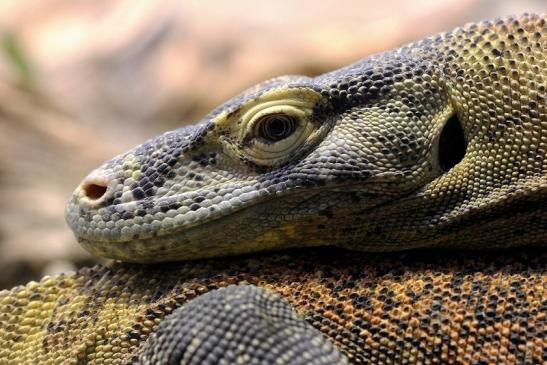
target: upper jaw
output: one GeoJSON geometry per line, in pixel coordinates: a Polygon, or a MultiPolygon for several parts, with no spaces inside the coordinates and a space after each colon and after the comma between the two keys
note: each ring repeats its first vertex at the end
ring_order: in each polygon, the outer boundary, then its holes
{"type": "Polygon", "coordinates": [[[179,231],[205,224],[210,221],[233,213],[248,206],[258,203],[268,198],[267,192],[257,189],[252,183],[242,184],[229,183],[215,187],[219,192],[212,194],[212,190],[201,190],[191,191],[171,196],[120,203],[115,205],[99,206],[82,203],[79,199],[80,191],[76,190],[71,200],[67,203],[65,213],[67,223],[74,232],[76,236],[87,240],[109,242],[125,242],[135,239],[145,239],[168,235],[174,231],[179,231]],[[199,207],[196,207],[195,201],[199,201],[199,207]]]}

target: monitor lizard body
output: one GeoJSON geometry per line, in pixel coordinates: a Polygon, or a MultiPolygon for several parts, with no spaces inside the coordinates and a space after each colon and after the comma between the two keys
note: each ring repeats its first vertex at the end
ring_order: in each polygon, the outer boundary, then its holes
{"type": "MultiPolygon", "coordinates": [[[[156,265],[116,264],[83,269],[75,273],[51,277],[0,293],[0,364],[124,364],[137,362],[140,356],[143,363],[200,364],[236,363],[235,357],[260,353],[257,349],[264,343],[271,347],[302,332],[307,336],[297,337],[296,346],[309,338],[324,343],[318,348],[307,346],[312,358],[299,362],[292,358],[279,364],[343,364],[345,360],[318,333],[318,329],[354,364],[543,364],[547,355],[547,295],[546,252],[525,250],[469,255],[465,253],[416,252],[393,255],[387,255],[308,249],[292,253],[156,265]],[[180,351],[165,351],[155,342],[146,342],[152,332],[159,336],[158,323],[176,314],[182,304],[208,298],[205,294],[230,285],[234,288],[266,288],[280,294],[288,304],[284,313],[287,317],[292,308],[312,326],[306,329],[294,324],[279,335],[279,326],[258,344],[249,340],[258,336],[261,321],[249,319],[251,311],[266,301],[254,300],[255,294],[245,294],[231,310],[241,310],[235,318],[221,317],[229,310],[224,302],[218,313],[211,309],[215,303],[200,303],[181,323],[186,326],[167,336],[167,344],[180,347],[180,351]],[[232,336],[223,341],[221,331],[232,326],[232,336]],[[237,340],[237,328],[241,328],[249,338],[237,340]],[[199,341],[195,348],[189,345],[193,340],[199,341]],[[149,346],[147,359],[142,352],[149,346]],[[186,351],[186,362],[180,361],[186,351]]],[[[276,325],[278,310],[267,323],[268,327],[276,325]]],[[[260,364],[276,364],[265,359],[260,364]]],[[[289,345],[281,353],[291,351],[289,345]]]]}
{"type": "Polygon", "coordinates": [[[533,15],[471,25],[365,59],[354,64],[317,77],[286,76],[261,83],[217,108],[198,124],[163,134],[102,165],[83,180],[66,207],[67,221],[84,247],[94,254],[124,261],[151,262],[185,260],[305,246],[334,245],[362,251],[391,251],[422,247],[460,247],[478,249],[546,243],[547,239],[545,200],[547,196],[546,155],[547,148],[545,16],[533,15]]]}
{"type": "Polygon", "coordinates": [[[196,125],[168,132],[102,165],[83,180],[67,205],[66,218],[81,244],[94,254],[132,262],[164,262],[253,253],[297,247],[308,247],[300,256],[263,256],[259,259],[234,259],[145,267],[126,264],[93,268],[1,294],[0,362],[61,361],[107,363],[129,362],[206,364],[227,363],[288,364],[359,363],[394,364],[463,363],[542,363],[545,359],[545,245],[547,241],[547,186],[545,154],[547,146],[545,13],[474,24],[365,59],[347,67],[317,77],[287,76],[264,82],[220,106],[196,125]],[[406,263],[399,253],[388,259],[365,253],[333,253],[321,260],[312,246],[335,245],[358,251],[397,251],[415,248],[453,248],[488,249],[540,245],[536,255],[496,254],[475,259],[439,256],[431,266],[412,255],[416,262],[406,263]],[[176,309],[194,295],[241,281],[254,285],[237,285],[204,294],[176,309]],[[286,301],[271,292],[280,292],[286,301]]]}

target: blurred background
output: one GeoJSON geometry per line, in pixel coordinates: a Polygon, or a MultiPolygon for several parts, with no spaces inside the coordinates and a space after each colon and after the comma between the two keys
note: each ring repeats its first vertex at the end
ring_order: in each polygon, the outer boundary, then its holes
{"type": "Polygon", "coordinates": [[[525,12],[546,12],[546,0],[422,0],[400,1],[392,0],[300,1],[206,0],[166,1],[106,0],[84,1],[62,0],[0,0],[0,289],[96,262],[78,246],[64,222],[64,203],[82,178],[100,163],[159,133],[195,121],[223,101],[244,89],[265,79],[283,74],[305,74],[311,76],[339,67],[363,57],[472,21],[525,12]]]}

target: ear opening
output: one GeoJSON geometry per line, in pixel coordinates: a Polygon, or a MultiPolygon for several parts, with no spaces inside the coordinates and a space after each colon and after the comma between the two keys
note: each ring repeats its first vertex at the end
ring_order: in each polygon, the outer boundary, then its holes
{"type": "Polygon", "coordinates": [[[462,125],[456,113],[454,113],[445,124],[439,138],[438,155],[439,166],[443,172],[447,172],[460,162],[464,158],[467,148],[467,143],[462,125]]]}

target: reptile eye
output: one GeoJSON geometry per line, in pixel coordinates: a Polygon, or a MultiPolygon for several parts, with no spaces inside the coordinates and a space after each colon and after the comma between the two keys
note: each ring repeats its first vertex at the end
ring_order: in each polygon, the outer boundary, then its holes
{"type": "Polygon", "coordinates": [[[268,168],[278,167],[302,155],[310,149],[313,143],[325,135],[320,132],[322,125],[329,126],[329,124],[314,123],[314,108],[323,102],[323,96],[314,90],[303,87],[277,88],[267,91],[257,99],[253,99],[240,106],[237,121],[235,117],[223,119],[219,119],[219,123],[224,123],[229,128],[235,139],[222,138],[223,149],[230,155],[246,164],[268,168]]]}
{"type": "Polygon", "coordinates": [[[256,122],[256,129],[257,135],[266,141],[272,143],[277,142],[286,138],[293,134],[296,130],[298,126],[298,119],[295,117],[283,114],[273,114],[265,116],[256,122]]]}

